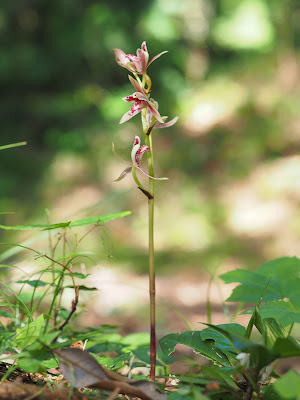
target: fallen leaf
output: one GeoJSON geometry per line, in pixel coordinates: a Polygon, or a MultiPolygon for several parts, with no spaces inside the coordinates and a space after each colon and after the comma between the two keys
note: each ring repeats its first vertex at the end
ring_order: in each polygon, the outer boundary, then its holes
{"type": "Polygon", "coordinates": [[[102,366],[86,351],[75,348],[65,348],[54,351],[60,359],[60,363],[59,363],[62,373],[67,381],[75,388],[85,387],[89,386],[131,396],[137,397],[146,400],[162,400],[166,399],[166,394],[153,382],[133,380],[108,370],[107,370],[102,366]]]}

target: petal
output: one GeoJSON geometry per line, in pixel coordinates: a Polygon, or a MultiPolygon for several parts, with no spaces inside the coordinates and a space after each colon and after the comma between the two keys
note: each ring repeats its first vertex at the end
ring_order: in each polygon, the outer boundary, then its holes
{"type": "Polygon", "coordinates": [[[122,50],[118,49],[114,49],[113,51],[114,51],[116,58],[117,63],[124,68],[128,69],[131,72],[135,72],[135,70],[132,64],[133,64],[128,58],[126,54],[122,50]]]}
{"type": "Polygon", "coordinates": [[[141,46],[141,49],[147,53],[148,53],[147,46],[146,45],[146,41],[144,41],[141,46]]]}
{"type": "Polygon", "coordinates": [[[159,122],[164,123],[164,121],[159,113],[155,108],[153,104],[149,101],[148,102],[148,106],[150,110],[155,117],[159,122]]]}
{"type": "Polygon", "coordinates": [[[140,170],[143,174],[152,179],[157,180],[168,180],[168,178],[166,177],[158,178],[154,178],[156,177],[151,176],[144,171],[140,166],[136,166],[136,168],[140,170]]]}
{"type": "Polygon", "coordinates": [[[150,127],[151,123],[152,123],[153,115],[149,108],[150,107],[147,107],[146,114],[146,122],[148,127],[150,127]]]}
{"type": "Polygon", "coordinates": [[[143,93],[145,96],[145,92],[144,90],[139,84],[132,76],[128,75],[128,77],[131,83],[137,91],[138,92],[143,93]]]}
{"type": "Polygon", "coordinates": [[[156,56],[151,59],[147,66],[148,67],[151,63],[162,55],[168,52],[169,51],[164,51],[160,53],[156,55],[156,56]]]}
{"type": "Polygon", "coordinates": [[[135,102],[137,100],[136,96],[133,95],[127,96],[121,99],[124,100],[126,102],[135,102]]]}
{"type": "Polygon", "coordinates": [[[142,50],[140,49],[138,49],[137,52],[137,54],[139,61],[140,70],[138,72],[141,74],[146,72],[149,55],[142,50]]]}
{"type": "Polygon", "coordinates": [[[119,61],[123,62],[124,64],[126,63],[125,56],[126,58],[126,53],[120,49],[113,49],[114,52],[116,57],[120,60],[119,61]]]}
{"type": "Polygon", "coordinates": [[[139,166],[141,160],[143,155],[146,151],[150,151],[150,148],[148,146],[144,145],[142,145],[142,146],[138,148],[138,149],[135,153],[135,166],[139,166]]]}
{"type": "Polygon", "coordinates": [[[124,114],[119,122],[119,124],[121,124],[127,121],[139,113],[144,107],[142,107],[136,106],[136,102],[130,109],[127,113],[124,114]]]}
{"type": "MultiPolygon", "coordinates": [[[[162,124],[156,125],[155,124],[154,129],[157,129],[170,127],[174,125],[177,121],[179,118],[178,116],[169,121],[162,124]]],[[[165,118],[164,116],[163,119],[165,118]]]]}
{"type": "Polygon", "coordinates": [[[136,161],[136,154],[140,147],[140,142],[141,144],[140,138],[137,136],[135,136],[133,147],[131,153],[131,155],[132,165],[136,166],[138,165],[136,161]]]}
{"type": "Polygon", "coordinates": [[[116,183],[118,181],[121,181],[127,174],[131,172],[132,168],[133,167],[129,167],[125,169],[120,175],[116,180],[115,178],[116,183]]]}

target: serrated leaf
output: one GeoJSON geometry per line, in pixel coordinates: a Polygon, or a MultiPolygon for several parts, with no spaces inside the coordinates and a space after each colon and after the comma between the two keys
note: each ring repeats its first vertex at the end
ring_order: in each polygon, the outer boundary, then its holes
{"type": "MultiPolygon", "coordinates": [[[[230,353],[235,353],[235,351],[232,345],[228,339],[222,334],[214,329],[210,327],[203,329],[200,334],[203,340],[210,339],[214,340],[217,347],[221,349],[225,354],[230,353]]],[[[244,336],[246,332],[246,328],[241,325],[233,323],[234,324],[227,324],[217,325],[228,332],[232,333],[236,333],[242,336],[244,336]]]]}
{"type": "Polygon", "coordinates": [[[124,217],[131,214],[130,210],[120,213],[110,214],[103,216],[97,216],[89,218],[79,220],[75,221],[70,221],[47,225],[43,224],[39,224],[21,225],[12,226],[0,225],[0,229],[9,230],[24,230],[37,229],[48,230],[64,228],[71,227],[85,226],[98,223],[101,224],[109,221],[115,219],[124,217]]]}
{"type": "Polygon", "coordinates": [[[163,352],[169,356],[174,351],[177,344],[182,344],[192,348],[196,352],[218,364],[225,366],[231,366],[225,354],[212,343],[212,341],[203,341],[201,337],[201,331],[188,331],[181,333],[175,333],[167,335],[160,339],[159,342],[163,352]]]}
{"type": "MultiPolygon", "coordinates": [[[[276,300],[278,301],[269,302],[266,304],[260,306],[260,313],[262,318],[268,318],[272,317],[276,319],[284,328],[293,323],[300,323],[300,309],[296,310],[293,303],[293,307],[289,301],[280,300],[276,300]]],[[[248,314],[253,312],[253,310],[247,310],[242,314],[248,314]]]]}
{"type": "Polygon", "coordinates": [[[234,289],[227,301],[234,301],[254,303],[258,302],[262,293],[265,291],[263,298],[263,302],[268,302],[282,299],[289,298],[293,304],[300,306],[300,293],[299,289],[300,281],[300,260],[295,257],[285,257],[273,260],[264,264],[255,272],[240,270],[232,271],[222,275],[221,276],[225,283],[237,282],[242,283],[234,289]],[[267,288],[265,288],[270,278],[271,279],[267,288]]]}

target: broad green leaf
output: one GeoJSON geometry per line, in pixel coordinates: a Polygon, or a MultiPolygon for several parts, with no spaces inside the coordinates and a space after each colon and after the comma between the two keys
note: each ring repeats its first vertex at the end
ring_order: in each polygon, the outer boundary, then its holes
{"type": "Polygon", "coordinates": [[[299,399],[300,389],[300,375],[294,370],[289,370],[287,373],[276,381],[273,386],[276,391],[280,395],[282,399],[299,399]]]}
{"type": "MultiPolygon", "coordinates": [[[[232,345],[228,339],[221,333],[210,327],[208,327],[201,331],[200,335],[203,340],[210,339],[214,340],[217,347],[221,349],[225,354],[230,353],[235,353],[235,351],[232,345]]],[[[227,324],[217,325],[228,332],[232,333],[236,333],[242,336],[244,336],[246,332],[246,329],[241,325],[237,324],[233,323],[235,324],[227,324]]]]}
{"type": "Polygon", "coordinates": [[[16,330],[16,337],[14,340],[14,345],[20,350],[28,346],[38,339],[40,335],[44,322],[44,317],[42,313],[36,320],[35,320],[24,327],[16,330]]]}
{"type": "MultiPolygon", "coordinates": [[[[275,318],[284,328],[293,323],[300,323],[300,309],[295,309],[294,304],[292,305],[290,301],[281,300],[277,300],[260,306],[260,313],[262,318],[271,318],[271,317],[275,318]]],[[[249,314],[253,312],[251,309],[244,312],[243,314],[249,314]]]]}
{"type": "Polygon", "coordinates": [[[39,371],[41,365],[41,361],[36,359],[30,358],[22,358],[18,360],[18,367],[22,370],[28,373],[35,373],[39,371]]]}
{"type": "Polygon", "coordinates": [[[237,389],[237,386],[235,382],[223,369],[217,366],[210,367],[204,366],[201,369],[205,377],[224,382],[229,386],[234,389],[237,389]]]}
{"type": "Polygon", "coordinates": [[[17,283],[25,283],[33,287],[43,287],[49,284],[40,280],[18,280],[17,283]]]}
{"type": "Polygon", "coordinates": [[[256,303],[259,301],[260,297],[264,291],[263,302],[268,302],[288,298],[296,306],[300,306],[300,293],[299,289],[300,281],[300,260],[295,257],[286,257],[282,258],[276,259],[264,264],[255,272],[244,271],[242,270],[232,271],[222,275],[221,276],[225,283],[239,282],[241,284],[234,289],[227,301],[234,301],[256,303]],[[270,278],[272,278],[266,290],[264,290],[270,278]]]}
{"type": "Polygon", "coordinates": [[[115,219],[124,217],[131,214],[130,210],[120,213],[110,214],[103,216],[97,216],[89,218],[79,220],[75,221],[70,221],[54,224],[48,225],[42,224],[20,225],[12,226],[0,225],[0,228],[6,230],[23,230],[38,229],[49,230],[63,228],[72,227],[85,226],[98,223],[101,224],[109,221],[115,219]]]}
{"type": "Polygon", "coordinates": [[[159,342],[163,352],[169,356],[174,351],[177,344],[182,344],[192,348],[196,352],[218,364],[225,366],[231,366],[225,354],[215,345],[213,341],[203,341],[201,337],[201,331],[188,331],[181,333],[175,333],[167,335],[160,339],[159,342]]]}
{"type": "MultiPolygon", "coordinates": [[[[139,346],[135,349],[133,349],[131,354],[133,353],[137,359],[148,365],[150,365],[150,349],[149,344],[143,346],[139,346]]],[[[159,349],[157,349],[157,357],[156,364],[157,366],[168,365],[172,364],[174,362],[174,358],[172,356],[168,356],[165,354],[159,349]]]]}
{"type": "Polygon", "coordinates": [[[274,350],[262,345],[255,343],[251,341],[246,337],[235,333],[230,333],[216,325],[206,324],[222,334],[230,341],[237,353],[241,353],[242,352],[250,354],[251,361],[255,366],[259,370],[268,365],[273,361],[279,357],[279,354],[274,351],[274,350]]]}
{"type": "Polygon", "coordinates": [[[299,357],[300,355],[300,346],[299,342],[295,340],[292,336],[288,336],[283,338],[278,338],[275,343],[273,349],[278,353],[279,353],[282,358],[289,357],[299,357]]]}

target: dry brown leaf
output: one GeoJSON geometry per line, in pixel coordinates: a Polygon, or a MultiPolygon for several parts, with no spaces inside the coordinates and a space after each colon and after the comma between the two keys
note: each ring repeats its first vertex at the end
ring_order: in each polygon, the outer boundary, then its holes
{"type": "Polygon", "coordinates": [[[160,389],[155,383],[146,381],[136,381],[107,370],[98,363],[87,351],[83,351],[75,348],[65,348],[55,351],[61,360],[60,363],[60,367],[63,374],[67,381],[75,388],[91,386],[97,388],[129,395],[147,400],[162,400],[166,398],[166,394],[160,390],[160,389]]]}

